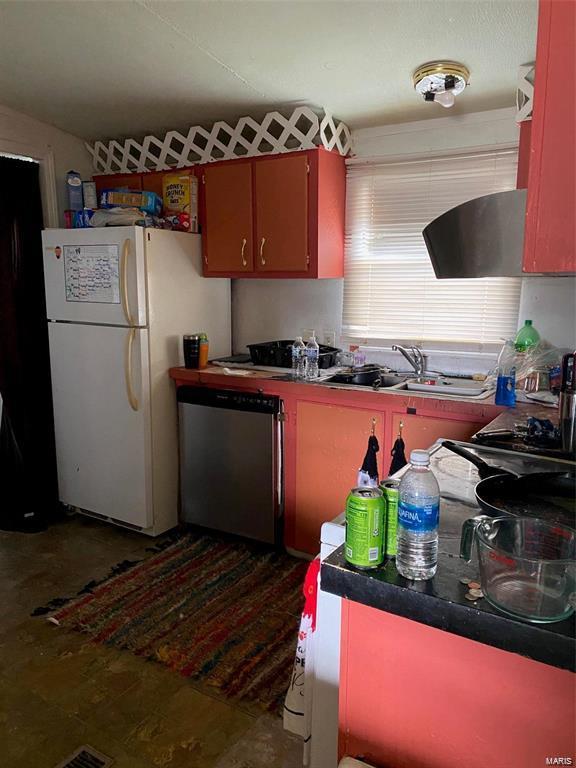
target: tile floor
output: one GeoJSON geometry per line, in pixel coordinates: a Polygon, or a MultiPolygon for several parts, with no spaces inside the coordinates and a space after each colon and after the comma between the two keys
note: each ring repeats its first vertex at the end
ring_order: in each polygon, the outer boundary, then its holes
{"type": "Polygon", "coordinates": [[[0,751],[2,768],[51,768],[85,742],[115,759],[114,768],[296,768],[302,764],[301,740],[283,731],[281,719],[268,715],[257,716],[197,691],[190,682],[159,665],[142,660],[127,652],[91,644],[83,636],[52,625],[43,617],[30,618],[31,611],[55,597],[73,595],[90,580],[104,577],[112,566],[124,559],[139,559],[152,542],[149,538],[76,515],[39,534],[0,533],[0,751]]]}

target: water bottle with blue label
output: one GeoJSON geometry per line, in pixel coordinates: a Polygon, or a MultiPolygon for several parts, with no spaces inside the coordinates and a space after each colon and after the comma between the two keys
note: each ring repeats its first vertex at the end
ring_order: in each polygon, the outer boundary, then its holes
{"type": "Polygon", "coordinates": [[[401,575],[412,580],[424,580],[432,578],[436,572],[438,551],[439,503],[440,496],[438,482],[429,467],[430,458],[426,450],[413,450],[410,455],[410,467],[400,480],[399,493],[396,568],[401,575]]]}

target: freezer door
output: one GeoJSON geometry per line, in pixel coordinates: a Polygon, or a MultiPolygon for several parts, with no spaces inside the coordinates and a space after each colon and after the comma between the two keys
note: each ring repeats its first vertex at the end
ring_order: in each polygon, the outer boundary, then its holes
{"type": "Polygon", "coordinates": [[[83,325],[50,322],[49,333],[60,501],[130,525],[148,528],[152,523],[151,436],[148,374],[148,331],[144,329],[83,325]]]}
{"type": "Polygon", "coordinates": [[[147,326],[144,245],[145,230],[140,227],[112,227],[93,229],[49,229],[43,231],[43,253],[47,311],[48,319],[87,323],[130,326],[147,326]]]}

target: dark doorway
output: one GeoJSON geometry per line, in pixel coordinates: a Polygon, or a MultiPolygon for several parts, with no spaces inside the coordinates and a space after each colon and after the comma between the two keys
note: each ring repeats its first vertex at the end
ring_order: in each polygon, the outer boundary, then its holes
{"type": "Polygon", "coordinates": [[[48,340],[45,301],[41,233],[43,225],[38,163],[0,156],[0,394],[2,398],[2,416],[0,426],[0,529],[30,531],[41,529],[58,511],[58,496],[48,340]]]}

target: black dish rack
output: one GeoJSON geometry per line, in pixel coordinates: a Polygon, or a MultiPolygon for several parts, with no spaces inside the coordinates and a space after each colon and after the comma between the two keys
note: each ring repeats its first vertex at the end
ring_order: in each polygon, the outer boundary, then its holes
{"type": "MultiPolygon", "coordinates": [[[[292,350],[293,340],[281,340],[248,345],[250,353],[251,360],[254,365],[261,365],[286,368],[291,368],[292,364],[292,350]]],[[[336,365],[336,359],[337,355],[341,350],[333,347],[319,344],[319,369],[325,369],[330,368],[336,365]]]]}

